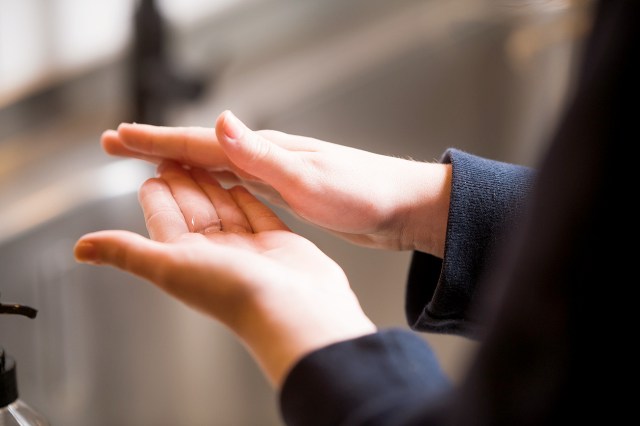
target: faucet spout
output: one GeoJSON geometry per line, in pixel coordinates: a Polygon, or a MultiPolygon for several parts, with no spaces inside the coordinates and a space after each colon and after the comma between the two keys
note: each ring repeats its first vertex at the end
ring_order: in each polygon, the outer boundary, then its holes
{"type": "Polygon", "coordinates": [[[36,317],[38,311],[31,307],[25,305],[15,304],[4,304],[0,303],[0,314],[13,314],[22,315],[28,317],[32,319],[36,317]]]}

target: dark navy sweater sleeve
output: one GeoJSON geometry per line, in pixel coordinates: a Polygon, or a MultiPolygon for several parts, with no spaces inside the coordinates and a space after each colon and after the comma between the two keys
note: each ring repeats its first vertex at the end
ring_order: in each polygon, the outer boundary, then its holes
{"type": "Polygon", "coordinates": [[[444,260],[422,252],[414,252],[410,268],[406,296],[405,310],[408,323],[413,329],[442,333],[452,333],[475,337],[482,325],[474,316],[473,307],[480,292],[477,285],[495,253],[496,249],[523,210],[526,197],[530,193],[536,173],[530,168],[483,158],[455,149],[449,149],[442,157],[441,162],[452,164],[452,178],[451,199],[448,220],[444,260]]]}
{"type": "Polygon", "coordinates": [[[344,342],[340,342],[311,353],[297,363],[286,379],[280,394],[281,411],[287,425],[319,426],[323,425],[367,425],[373,422],[377,425],[396,425],[408,409],[415,406],[426,407],[439,400],[438,396],[450,387],[448,379],[440,367],[437,358],[425,341],[413,332],[400,329],[390,329],[344,342]]]}

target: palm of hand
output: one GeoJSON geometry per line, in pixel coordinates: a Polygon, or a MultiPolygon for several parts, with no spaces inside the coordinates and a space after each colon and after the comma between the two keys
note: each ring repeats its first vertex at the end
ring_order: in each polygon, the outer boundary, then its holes
{"type": "Polygon", "coordinates": [[[139,196],[151,240],[122,231],[103,231],[98,235],[104,243],[103,251],[113,253],[97,263],[109,263],[147,279],[188,305],[216,318],[235,329],[239,313],[246,310],[247,306],[284,301],[295,296],[307,299],[352,296],[347,280],[340,267],[308,240],[294,233],[267,207],[241,186],[225,190],[205,171],[197,169],[188,170],[175,163],[165,162],[159,168],[159,177],[148,180],[141,188],[139,196]]]}

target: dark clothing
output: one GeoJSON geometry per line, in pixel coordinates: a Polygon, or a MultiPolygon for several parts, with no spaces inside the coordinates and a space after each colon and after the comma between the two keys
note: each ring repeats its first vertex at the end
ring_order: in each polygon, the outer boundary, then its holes
{"type": "Polygon", "coordinates": [[[409,324],[414,330],[462,334],[482,341],[465,377],[455,386],[449,385],[427,343],[411,331],[388,330],[326,347],[304,357],[287,376],[280,396],[283,418],[288,425],[527,425],[574,424],[586,419],[616,424],[634,408],[603,392],[614,391],[623,372],[610,352],[616,349],[597,340],[608,340],[597,332],[611,333],[613,328],[629,330],[620,296],[632,278],[632,262],[621,251],[621,236],[637,236],[637,218],[630,216],[633,209],[620,203],[636,191],[630,168],[618,159],[638,137],[636,120],[640,72],[640,40],[637,21],[640,17],[640,1],[606,0],[597,4],[595,22],[584,51],[582,66],[572,98],[537,172],[513,165],[494,162],[450,149],[442,160],[453,163],[452,196],[444,261],[423,253],[414,253],[409,276],[406,311],[409,324]],[[597,328],[608,323],[612,328],[597,328]]]}
{"type": "Polygon", "coordinates": [[[535,172],[528,168],[481,158],[450,148],[441,160],[452,165],[452,187],[444,260],[421,252],[414,252],[410,270],[406,296],[406,313],[408,322],[415,330],[460,334],[476,338],[483,323],[474,317],[472,305],[479,304],[475,300],[478,294],[482,294],[477,285],[487,265],[506,235],[505,229],[514,228],[513,222],[520,217],[534,180],[535,172]]]}

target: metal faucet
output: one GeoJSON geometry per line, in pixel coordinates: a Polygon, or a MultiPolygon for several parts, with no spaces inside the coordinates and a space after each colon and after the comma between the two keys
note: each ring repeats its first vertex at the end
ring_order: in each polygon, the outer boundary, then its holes
{"type": "Polygon", "coordinates": [[[4,304],[0,303],[0,314],[13,314],[22,315],[28,317],[32,319],[36,317],[37,313],[37,310],[31,307],[25,305],[15,304],[4,304]]]}
{"type": "Polygon", "coordinates": [[[180,75],[171,65],[167,43],[166,22],[154,0],[140,0],[134,16],[134,36],[131,63],[131,77],[133,98],[133,120],[142,123],[160,125],[165,124],[167,108],[176,101],[197,99],[204,90],[205,84],[201,79],[180,75]]]}

